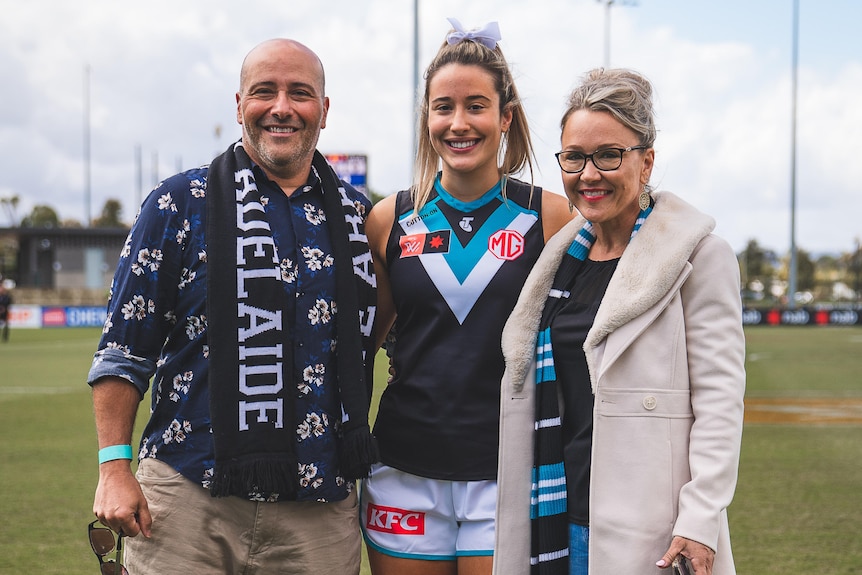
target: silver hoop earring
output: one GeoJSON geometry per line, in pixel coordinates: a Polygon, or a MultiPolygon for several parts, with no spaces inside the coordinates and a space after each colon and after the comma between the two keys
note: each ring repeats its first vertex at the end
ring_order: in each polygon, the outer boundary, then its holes
{"type": "Polygon", "coordinates": [[[504,162],[507,148],[508,138],[508,131],[503,131],[501,135],[500,145],[498,149],[497,160],[497,167],[502,169],[504,162]]]}

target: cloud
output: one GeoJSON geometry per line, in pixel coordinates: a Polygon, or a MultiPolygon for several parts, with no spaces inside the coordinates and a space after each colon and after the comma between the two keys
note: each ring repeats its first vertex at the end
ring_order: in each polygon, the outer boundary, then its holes
{"type": "MultiPolygon", "coordinates": [[[[63,218],[84,219],[84,72],[89,67],[91,171],[91,212],[94,217],[108,197],[121,200],[127,219],[135,212],[139,194],[177,170],[205,163],[239,136],[234,99],[242,57],[258,42],[276,36],[292,37],[314,48],[324,63],[332,106],[319,146],[325,151],[368,153],[370,186],[379,193],[389,194],[410,184],[414,127],[412,3],[387,0],[334,0],[323,4],[248,0],[240,6],[223,0],[154,1],[138,5],[101,0],[19,2],[0,0],[0,74],[4,79],[0,127],[0,195],[21,195],[20,216],[39,203],[52,205],[63,218]]],[[[654,184],[675,192],[716,218],[718,231],[739,251],[751,237],[781,253],[789,246],[791,71],[784,5],[770,0],[743,27],[715,28],[695,10],[679,10],[666,1],[612,8],[611,64],[640,70],[654,82],[659,133],[654,184]]],[[[562,193],[559,171],[552,155],[559,147],[559,121],[568,91],[587,70],[604,63],[604,7],[593,0],[553,0],[474,2],[439,0],[421,3],[420,66],[424,69],[445,36],[450,15],[470,27],[497,19],[503,35],[502,46],[511,65],[533,130],[538,162],[536,183],[562,193]]],[[[862,109],[852,103],[862,88],[862,55],[859,48],[819,41],[816,59],[800,59],[797,140],[798,244],[809,251],[850,250],[862,230],[855,215],[862,210],[862,163],[856,160],[855,142],[862,131],[862,109]]],[[[827,9],[804,14],[808,30],[823,30],[823,19],[838,17],[827,9]]]]}
{"type": "MultiPolygon", "coordinates": [[[[789,247],[792,148],[791,67],[776,51],[756,51],[752,44],[741,42],[695,42],[681,38],[672,29],[638,30],[635,16],[629,15],[623,37],[628,45],[619,51],[633,55],[629,66],[645,73],[655,84],[659,133],[657,144],[657,163],[653,179],[658,188],[674,191],[717,219],[717,233],[726,237],[738,251],[751,239],[780,252],[789,247]]],[[[797,245],[811,252],[851,250],[862,233],[862,227],[854,216],[862,206],[859,186],[862,164],[854,160],[852,144],[862,132],[862,111],[848,103],[862,87],[859,62],[850,62],[835,74],[800,65],[798,80],[796,178],[797,210],[797,245]]]]}

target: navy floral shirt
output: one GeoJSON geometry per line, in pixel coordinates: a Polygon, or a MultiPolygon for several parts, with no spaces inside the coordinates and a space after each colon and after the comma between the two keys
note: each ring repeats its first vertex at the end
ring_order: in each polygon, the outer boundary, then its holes
{"type": "MultiPolygon", "coordinates": [[[[88,377],[91,385],[104,376],[124,378],[145,394],[152,378],[151,415],[140,444],[139,459],[151,457],[169,464],[187,478],[208,487],[215,465],[209,406],[206,301],[207,254],[204,233],[206,222],[206,166],[180,173],[162,182],[146,199],[126,241],[114,278],[103,334],[88,377]]],[[[293,380],[296,384],[296,434],[300,489],[296,500],[341,501],[354,487],[338,475],[335,437],[342,417],[335,376],[335,264],[323,208],[320,181],[311,173],[308,183],[289,197],[256,166],[255,174],[281,263],[290,339],[294,348],[293,380]]],[[[371,202],[345,183],[346,194],[368,211],[371,202]]],[[[259,494],[249,493],[249,500],[264,499],[259,494]]]]}

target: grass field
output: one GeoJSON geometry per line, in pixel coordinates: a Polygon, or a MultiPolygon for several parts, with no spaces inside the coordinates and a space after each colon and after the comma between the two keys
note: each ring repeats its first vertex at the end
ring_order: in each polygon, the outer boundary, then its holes
{"type": "MultiPolygon", "coordinates": [[[[89,391],[84,381],[100,331],[93,329],[14,330],[9,344],[0,344],[0,575],[43,574],[88,575],[97,572],[97,562],[86,541],[86,525],[91,519],[92,497],[97,478],[96,445],[89,391]]],[[[862,572],[862,425],[858,424],[745,424],[738,493],[729,511],[739,575],[802,574],[846,574],[862,572]]],[[[747,329],[749,398],[837,398],[849,401],[862,398],[862,328],[757,327],[747,329]]],[[[148,411],[145,403],[140,411],[139,428],[148,411]]]]}

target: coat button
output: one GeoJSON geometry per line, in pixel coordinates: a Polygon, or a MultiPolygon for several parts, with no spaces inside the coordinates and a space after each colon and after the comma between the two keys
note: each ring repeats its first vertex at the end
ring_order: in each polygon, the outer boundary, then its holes
{"type": "Polygon", "coordinates": [[[644,408],[651,411],[655,409],[657,405],[657,399],[653,396],[648,396],[643,399],[643,404],[644,408]]]}

